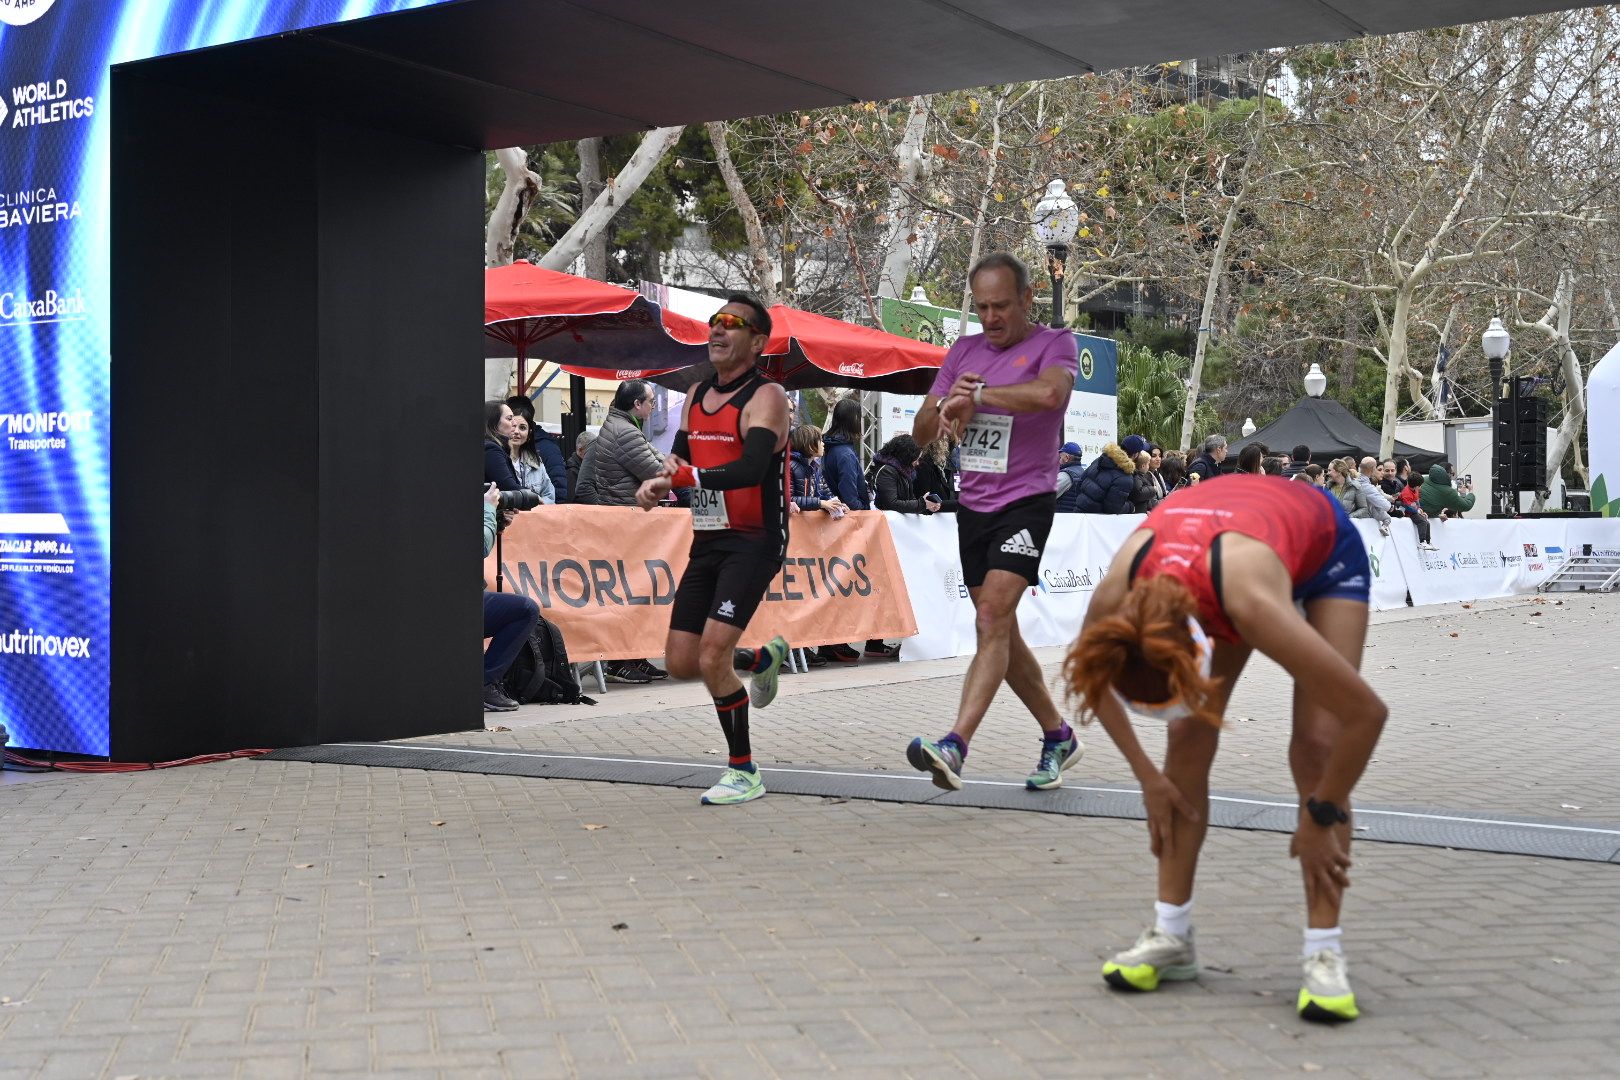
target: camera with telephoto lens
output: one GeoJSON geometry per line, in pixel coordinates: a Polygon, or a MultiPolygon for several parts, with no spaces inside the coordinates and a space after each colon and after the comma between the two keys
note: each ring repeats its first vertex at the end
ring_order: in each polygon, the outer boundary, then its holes
{"type": "Polygon", "coordinates": [[[498,492],[497,509],[501,511],[524,511],[532,509],[540,504],[540,494],[525,488],[511,490],[503,490],[498,492]]]}

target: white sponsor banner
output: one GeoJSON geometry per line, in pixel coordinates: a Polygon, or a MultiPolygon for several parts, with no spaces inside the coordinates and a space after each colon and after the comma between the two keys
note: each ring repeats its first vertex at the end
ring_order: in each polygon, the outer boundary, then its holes
{"type": "MultiPolygon", "coordinates": [[[[1372,575],[1370,604],[1375,611],[1405,608],[1408,591],[1417,606],[1533,593],[1571,554],[1591,545],[1594,554],[1620,554],[1620,519],[1544,519],[1435,522],[1432,531],[1436,551],[1420,551],[1411,522],[1397,519],[1386,538],[1371,519],[1353,521],[1366,546],[1372,575]]],[[[1077,635],[1092,593],[1127,536],[1144,521],[1141,515],[1058,514],[1042,559],[1039,584],[1027,591],[1019,607],[1019,628],[1027,643],[1035,647],[1068,645],[1077,635]]],[[[955,514],[922,515],[887,514],[920,632],[902,643],[902,660],[932,659],[971,654],[976,648],[973,605],[963,580],[958,556],[955,514]]]]}
{"type": "Polygon", "coordinates": [[[1391,522],[1391,535],[1384,537],[1375,521],[1358,519],[1353,521],[1367,551],[1371,578],[1370,606],[1374,610],[1387,610],[1406,607],[1407,584],[1403,561],[1416,556],[1416,534],[1410,522],[1400,519],[1391,522]]]}
{"type": "Polygon", "coordinates": [[[902,642],[901,660],[937,659],[971,654],[976,651],[973,605],[963,580],[957,545],[956,514],[921,515],[886,512],[919,633],[902,642]]]}

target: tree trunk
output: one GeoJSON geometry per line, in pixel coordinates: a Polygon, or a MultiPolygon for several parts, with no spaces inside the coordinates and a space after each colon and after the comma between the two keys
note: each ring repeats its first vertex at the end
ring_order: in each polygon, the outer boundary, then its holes
{"type": "Polygon", "coordinates": [[[495,150],[495,158],[506,176],[502,193],[492,214],[486,232],[486,265],[490,267],[504,266],[512,262],[516,241],[527,213],[541,189],[541,177],[528,169],[526,152],[520,146],[495,150]]]}
{"type": "MultiPolygon", "coordinates": [[[[578,141],[577,150],[579,159],[580,211],[582,216],[599,196],[604,188],[601,158],[603,141],[599,136],[578,141]]],[[[602,281],[607,280],[607,237],[605,228],[591,237],[584,246],[584,275],[592,279],[602,281]]]]}
{"type": "Polygon", "coordinates": [[[677,126],[655,129],[647,134],[618,175],[607,183],[599,195],[540,261],[539,265],[548,269],[565,272],[583,252],[592,239],[604,233],[612,219],[679,139],[683,128],[677,126]]]}
{"type": "MultiPolygon", "coordinates": [[[[1567,268],[1560,273],[1552,306],[1540,321],[1530,326],[1541,331],[1551,339],[1559,354],[1565,383],[1562,396],[1563,418],[1548,440],[1546,462],[1549,482],[1560,473],[1565,456],[1577,442],[1586,417],[1587,405],[1582,366],[1571,342],[1570,333],[1576,278],[1574,271],[1567,268]]],[[[1545,498],[1538,491],[1532,505],[1533,510],[1541,510],[1545,498]]]]}
{"type": "Polygon", "coordinates": [[[708,122],[707,130],[716,154],[717,164],[727,189],[743,221],[750,257],[750,278],[753,289],[767,307],[781,302],[781,292],[775,261],[767,244],[757,210],[742,181],[729,152],[725,122],[708,122]]]}
{"type": "MultiPolygon", "coordinates": [[[[979,260],[982,248],[985,221],[999,166],[1001,146],[1001,119],[1004,106],[1011,92],[1009,89],[996,97],[992,119],[992,139],[989,151],[985,183],[975,214],[971,238],[970,253],[967,265],[970,270],[979,260]]],[[[972,307],[971,278],[965,278],[960,309],[958,330],[959,336],[965,335],[969,324],[968,320],[972,307]]]]}
{"type": "Polygon", "coordinates": [[[1382,417],[1378,455],[1381,460],[1392,456],[1395,439],[1395,427],[1398,409],[1400,378],[1407,364],[1408,346],[1408,329],[1413,299],[1414,284],[1409,281],[1396,292],[1393,312],[1390,320],[1382,417]]]}
{"type": "Polygon", "coordinates": [[[1194,355],[1189,374],[1181,428],[1181,447],[1192,447],[1194,420],[1218,290],[1225,266],[1227,248],[1248,187],[1248,173],[1255,156],[1253,147],[1250,153],[1246,155],[1238,188],[1228,209],[1212,258],[1206,284],[1197,333],[1194,355]]]}
{"type": "Polygon", "coordinates": [[[912,238],[915,233],[918,215],[915,187],[928,170],[928,159],[923,148],[927,115],[926,97],[918,96],[911,100],[911,113],[895,151],[898,161],[897,181],[891,185],[888,206],[889,231],[885,254],[876,290],[876,296],[901,299],[913,262],[912,238]]]}

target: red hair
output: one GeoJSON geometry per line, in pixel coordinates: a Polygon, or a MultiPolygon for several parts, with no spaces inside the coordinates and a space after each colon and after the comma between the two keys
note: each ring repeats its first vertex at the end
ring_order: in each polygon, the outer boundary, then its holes
{"type": "Polygon", "coordinates": [[[1062,669],[1070,700],[1080,705],[1082,723],[1095,716],[1099,702],[1117,687],[1125,697],[1144,701],[1180,699],[1197,719],[1218,727],[1222,718],[1211,702],[1214,681],[1203,676],[1197,650],[1187,624],[1188,617],[1196,617],[1196,601],[1182,583],[1168,576],[1157,576],[1133,584],[1119,610],[1087,627],[1069,650],[1062,669]]]}

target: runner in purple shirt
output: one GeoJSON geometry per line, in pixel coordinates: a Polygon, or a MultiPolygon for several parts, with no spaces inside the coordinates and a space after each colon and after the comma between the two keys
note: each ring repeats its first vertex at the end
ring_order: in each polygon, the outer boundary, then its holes
{"type": "Polygon", "coordinates": [[[1031,791],[1061,787],[1063,769],[1078,759],[1084,749],[1053,703],[1039,665],[1019,631],[1015,610],[1026,589],[1036,584],[1042,551],[1053,524],[1057,467],[1055,450],[1063,441],[1063,422],[1077,370],[1077,347],[1071,331],[1031,324],[1028,313],[1033,296],[1027,267],[1008,253],[985,256],[969,273],[970,287],[983,334],[960,337],[948,353],[930,394],[916,415],[913,437],[924,446],[948,427],[961,438],[961,507],[956,517],[963,575],[976,609],[977,650],[966,675],[956,721],[951,732],[936,741],[918,737],[908,746],[907,760],[945,790],[959,790],[968,744],[1003,681],[1032,712],[1044,734],[1037,768],[1025,781],[1031,791]]]}

